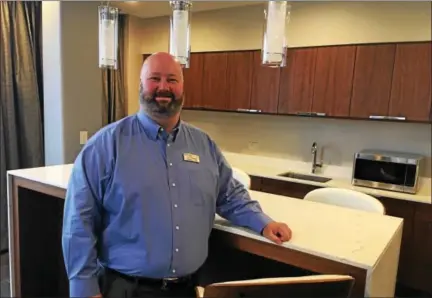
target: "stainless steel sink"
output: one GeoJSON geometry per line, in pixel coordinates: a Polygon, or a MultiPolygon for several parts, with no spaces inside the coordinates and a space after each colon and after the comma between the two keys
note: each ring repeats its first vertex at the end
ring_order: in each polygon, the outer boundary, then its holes
{"type": "Polygon", "coordinates": [[[310,180],[311,181],[324,183],[329,181],[333,179],[331,178],[323,177],[319,176],[315,176],[303,174],[292,172],[287,172],[277,175],[280,176],[290,178],[306,180],[310,180]]]}

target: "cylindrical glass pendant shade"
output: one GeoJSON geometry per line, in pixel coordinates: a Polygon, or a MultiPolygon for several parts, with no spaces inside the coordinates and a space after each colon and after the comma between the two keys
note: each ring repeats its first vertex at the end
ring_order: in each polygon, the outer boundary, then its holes
{"type": "Polygon", "coordinates": [[[98,10],[99,14],[99,67],[102,68],[117,69],[118,39],[118,8],[107,6],[99,6],[98,10]]]}
{"type": "Polygon", "coordinates": [[[269,1],[264,12],[265,17],[264,30],[262,49],[262,65],[270,67],[282,67],[286,65],[286,50],[287,46],[286,35],[286,26],[289,20],[291,6],[285,1],[269,1]]]}
{"type": "Polygon", "coordinates": [[[190,35],[191,13],[191,9],[192,5],[191,1],[169,1],[172,8],[172,12],[171,16],[169,50],[170,54],[178,61],[183,68],[189,68],[190,62],[190,35]]]}

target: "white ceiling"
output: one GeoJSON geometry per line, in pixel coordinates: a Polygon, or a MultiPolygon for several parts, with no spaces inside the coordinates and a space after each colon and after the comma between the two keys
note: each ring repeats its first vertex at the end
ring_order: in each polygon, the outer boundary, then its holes
{"type": "MultiPolygon", "coordinates": [[[[110,1],[110,5],[117,7],[124,13],[136,16],[143,18],[150,18],[171,15],[171,9],[168,1],[110,1]]],[[[267,1],[193,1],[192,12],[215,10],[219,9],[243,6],[252,5],[256,5],[267,1]]]]}

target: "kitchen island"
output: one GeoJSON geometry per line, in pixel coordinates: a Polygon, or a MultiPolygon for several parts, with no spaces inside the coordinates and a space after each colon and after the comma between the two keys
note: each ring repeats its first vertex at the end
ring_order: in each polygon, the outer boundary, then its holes
{"type": "MultiPolygon", "coordinates": [[[[216,215],[214,227],[210,240],[210,255],[229,249],[248,255],[249,265],[255,267],[256,273],[264,276],[274,276],[277,272],[269,272],[274,264],[293,266],[315,273],[349,274],[355,278],[353,297],[394,297],[402,232],[403,219],[399,218],[300,200],[288,197],[264,193],[250,190],[251,198],[260,202],[265,212],[276,220],[287,223],[293,231],[292,240],[282,245],[275,244],[247,229],[233,225],[216,215]],[[250,257],[256,257],[257,263],[250,265],[250,257]],[[265,260],[272,262],[272,266],[265,266],[265,260]]],[[[8,178],[9,249],[10,253],[10,274],[11,296],[31,296],[35,297],[68,296],[68,283],[64,267],[61,246],[61,231],[64,199],[72,165],[55,166],[9,171],[8,178]]],[[[229,266],[240,269],[243,265],[234,258],[229,261],[229,266]]]]}

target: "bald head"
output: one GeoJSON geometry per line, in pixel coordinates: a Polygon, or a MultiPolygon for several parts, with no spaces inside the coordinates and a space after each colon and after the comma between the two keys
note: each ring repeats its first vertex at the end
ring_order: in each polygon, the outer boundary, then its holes
{"type": "Polygon", "coordinates": [[[164,52],[158,52],[149,56],[144,62],[142,66],[140,75],[141,81],[147,76],[152,73],[158,73],[173,77],[177,77],[183,81],[183,75],[181,65],[177,62],[173,56],[168,53],[164,52]]]}
{"type": "Polygon", "coordinates": [[[183,78],[182,69],[179,63],[169,53],[159,52],[148,57],[143,63],[140,75],[140,102],[145,111],[155,118],[171,118],[175,119],[178,115],[183,105],[183,78]]]}

